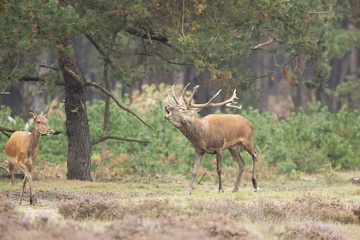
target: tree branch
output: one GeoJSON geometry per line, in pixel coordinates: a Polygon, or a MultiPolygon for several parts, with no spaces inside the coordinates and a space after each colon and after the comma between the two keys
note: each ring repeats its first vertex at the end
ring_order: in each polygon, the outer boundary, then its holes
{"type": "Polygon", "coordinates": [[[102,91],[104,93],[111,97],[119,107],[136,117],[139,120],[145,125],[150,128],[150,129],[155,130],[151,125],[146,122],[135,113],[126,107],[122,105],[118,99],[115,95],[98,84],[94,82],[85,82],[80,79],[80,77],[75,74],[71,69],[66,66],[63,69],[73,76],[76,81],[83,86],[90,86],[95,87],[102,91]]]}
{"type": "MultiPolygon", "coordinates": [[[[149,39],[149,37],[147,33],[145,34],[142,33],[133,28],[130,28],[126,29],[126,31],[127,32],[132,35],[136,36],[140,38],[147,39],[149,39]]],[[[168,39],[166,37],[162,36],[157,36],[151,35],[150,38],[152,40],[158,41],[163,43],[168,42],[168,39]]]]}
{"type": "Polygon", "coordinates": [[[143,144],[147,144],[151,142],[150,141],[142,140],[131,139],[123,138],[115,136],[105,136],[93,141],[91,141],[91,145],[94,145],[109,139],[117,140],[122,141],[135,142],[143,144]]]}
{"type": "Polygon", "coordinates": [[[181,32],[183,37],[186,38],[184,31],[184,21],[185,15],[184,17],[185,13],[185,0],[183,0],[182,7],[182,21],[181,32]]]}
{"type": "MultiPolygon", "coordinates": [[[[9,137],[11,136],[12,135],[7,133],[13,133],[17,131],[18,131],[20,130],[15,130],[7,128],[0,126],[0,132],[4,135],[8,137],[9,137]]],[[[57,135],[63,132],[61,131],[56,131],[51,135],[57,135]]],[[[48,136],[45,134],[43,135],[41,136],[48,136]]]]}
{"type": "Polygon", "coordinates": [[[0,166],[0,168],[4,170],[9,174],[10,174],[10,173],[7,168],[6,168],[2,166],[0,166]]]}
{"type": "Polygon", "coordinates": [[[113,62],[106,54],[102,48],[93,37],[93,36],[89,34],[85,34],[85,35],[88,39],[98,51],[104,58],[105,61],[109,63],[113,70],[114,69],[118,69],[118,68],[113,62]]]}
{"type": "MultiPolygon", "coordinates": [[[[26,76],[24,76],[20,78],[19,81],[26,82],[32,82],[30,81],[37,82],[41,82],[43,85],[45,82],[42,78],[36,77],[26,76]]],[[[56,85],[60,86],[64,86],[64,82],[60,81],[56,81],[55,84],[56,85]]]]}
{"type": "Polygon", "coordinates": [[[259,44],[252,48],[252,50],[257,50],[262,47],[270,44],[273,43],[274,39],[272,38],[269,39],[269,40],[263,43],[259,44]]]}
{"type": "Polygon", "coordinates": [[[137,118],[139,120],[145,125],[151,129],[154,130],[156,129],[146,122],[135,113],[121,104],[116,96],[112,93],[108,91],[104,88],[98,84],[94,82],[85,82],[85,85],[88,86],[92,86],[97,88],[103,92],[104,93],[110,96],[115,102],[118,106],[127,112],[131,114],[137,118]]]}
{"type": "Polygon", "coordinates": [[[309,12],[309,11],[305,13],[308,14],[325,14],[332,13],[334,11],[334,7],[331,7],[328,11],[324,11],[314,12],[309,12]]]}
{"type": "Polygon", "coordinates": [[[39,67],[46,68],[50,69],[54,71],[59,71],[59,69],[49,66],[45,65],[41,64],[43,65],[39,65],[39,67]]]}

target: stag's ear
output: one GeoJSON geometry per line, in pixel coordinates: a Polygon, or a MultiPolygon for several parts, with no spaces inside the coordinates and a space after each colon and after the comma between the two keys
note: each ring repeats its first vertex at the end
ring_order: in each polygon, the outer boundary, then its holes
{"type": "Polygon", "coordinates": [[[45,117],[47,116],[45,115],[47,115],[49,110],[49,106],[47,106],[47,108],[40,114],[45,117]]]}
{"type": "Polygon", "coordinates": [[[37,118],[36,117],[36,114],[31,110],[29,110],[29,117],[33,119],[37,118]]]}

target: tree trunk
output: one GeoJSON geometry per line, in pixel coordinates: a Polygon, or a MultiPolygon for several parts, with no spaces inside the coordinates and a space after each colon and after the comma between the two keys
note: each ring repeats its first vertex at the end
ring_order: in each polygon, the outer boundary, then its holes
{"type": "Polygon", "coordinates": [[[65,85],[65,102],[66,124],[66,131],[68,138],[68,150],[67,167],[68,171],[67,175],[67,179],[91,180],[91,146],[89,129],[86,108],[86,103],[85,86],[81,84],[78,80],[84,81],[84,77],[75,56],[70,56],[65,53],[63,49],[59,49],[58,52],[59,56],[58,60],[60,68],[63,74],[65,85]]]}

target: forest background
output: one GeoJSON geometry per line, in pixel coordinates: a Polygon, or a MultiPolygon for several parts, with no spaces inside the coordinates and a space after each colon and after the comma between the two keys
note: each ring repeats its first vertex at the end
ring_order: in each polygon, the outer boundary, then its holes
{"type": "MultiPolygon", "coordinates": [[[[182,86],[188,83],[201,86],[195,97],[196,102],[206,102],[220,87],[224,90],[221,98],[225,98],[233,89],[237,89],[243,110],[233,112],[247,117],[256,126],[254,142],[259,153],[258,175],[260,179],[277,177],[279,173],[291,178],[300,178],[303,173],[322,172],[330,177],[335,169],[355,170],[359,168],[360,119],[358,110],[360,103],[359,59],[360,35],[360,6],[357,0],[337,1],[199,1],[130,1],[17,1],[1,2],[0,72],[2,93],[1,98],[0,126],[7,129],[26,130],[28,108],[40,113],[46,105],[52,106],[48,118],[53,129],[62,133],[41,139],[37,164],[39,169],[54,169],[54,176],[88,180],[92,177],[107,178],[121,177],[125,174],[173,174],[190,175],[193,162],[193,150],[185,138],[163,118],[163,105],[167,103],[166,93],[172,84],[182,86]],[[80,150],[85,152],[79,159],[75,153],[80,150]],[[9,121],[11,115],[16,121],[9,121]]],[[[212,176],[215,165],[213,155],[202,161],[203,175],[212,176]]],[[[235,162],[225,160],[227,174],[236,176],[235,162]]],[[[5,129],[0,137],[0,149],[4,149],[10,132],[5,129]]],[[[245,162],[250,163],[250,157],[244,153],[245,162]]],[[[209,114],[213,110],[204,110],[201,115],[209,114]]]]}

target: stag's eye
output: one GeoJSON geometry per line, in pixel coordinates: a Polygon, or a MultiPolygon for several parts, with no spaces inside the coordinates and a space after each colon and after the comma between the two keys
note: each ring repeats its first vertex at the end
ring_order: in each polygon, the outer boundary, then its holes
{"type": "Polygon", "coordinates": [[[40,121],[37,121],[37,123],[40,123],[40,121]]]}
{"type": "Polygon", "coordinates": [[[179,107],[179,111],[182,111],[183,112],[187,110],[183,107],[179,107]]]}

